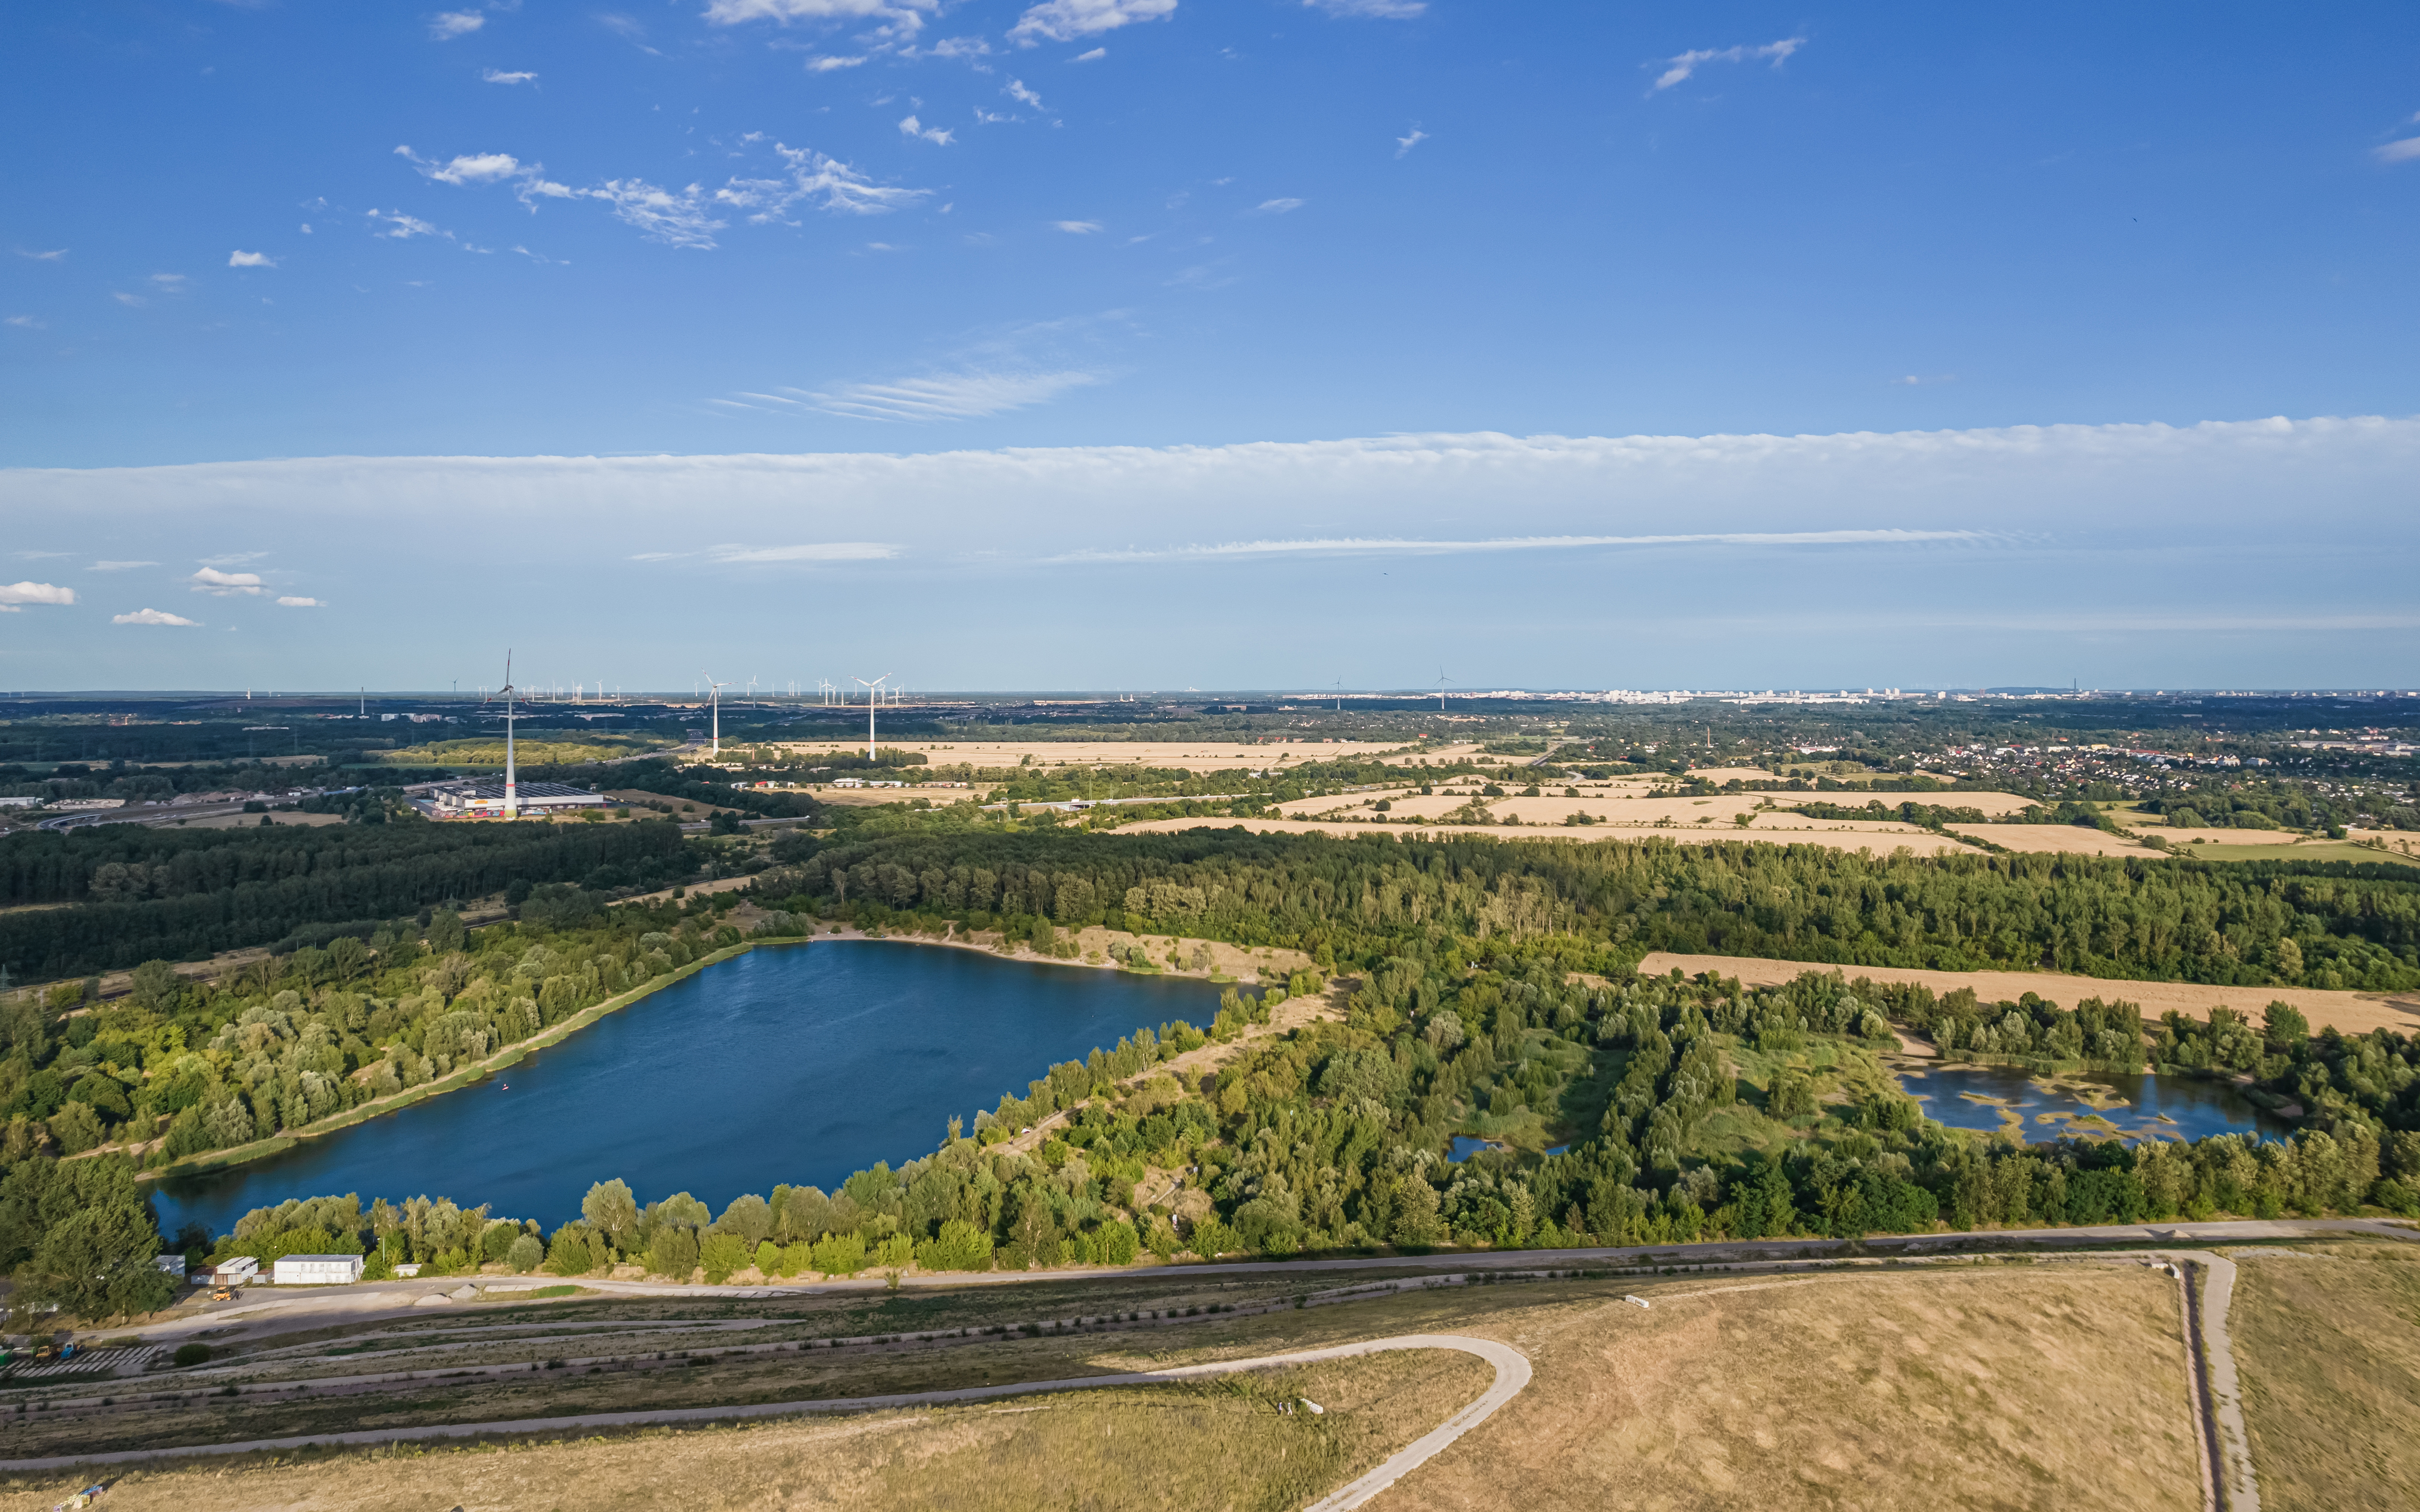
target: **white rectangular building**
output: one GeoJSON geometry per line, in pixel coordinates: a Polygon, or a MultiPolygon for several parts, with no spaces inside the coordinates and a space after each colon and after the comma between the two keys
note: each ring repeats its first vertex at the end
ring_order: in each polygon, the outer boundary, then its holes
{"type": "Polygon", "coordinates": [[[220,1263],[209,1272],[209,1279],[219,1286],[239,1286],[248,1284],[256,1279],[259,1263],[251,1257],[236,1257],[220,1263]]]}
{"type": "Polygon", "coordinates": [[[288,1255],[274,1261],[272,1280],[278,1286],[348,1284],[360,1281],[365,1263],[361,1256],[331,1255],[288,1255]]]}

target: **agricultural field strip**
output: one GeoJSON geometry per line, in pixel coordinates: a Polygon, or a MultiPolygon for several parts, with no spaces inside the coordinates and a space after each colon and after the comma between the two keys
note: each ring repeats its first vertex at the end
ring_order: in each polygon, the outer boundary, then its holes
{"type": "Polygon", "coordinates": [[[615,1427],[835,1412],[859,1412],[979,1401],[1016,1396],[1160,1383],[1344,1359],[1394,1350],[1438,1349],[1471,1353],[1495,1366],[1496,1380],[1489,1392],[1373,1472],[1316,1505],[1329,1510],[1358,1506],[1405,1471],[1432,1457],[1526,1387],[1530,1374],[1527,1358],[1499,1341],[1451,1335],[1409,1335],[1285,1353],[1098,1376],[872,1396],[441,1425],[0,1461],[0,1471],[42,1471],[80,1464],[117,1463],[318,1446],[350,1446],[500,1433],[586,1432],[615,1427]],[[1348,1501],[1335,1501],[1392,1467],[1392,1473],[1348,1501]]]}
{"type": "MultiPolygon", "coordinates": [[[[1474,1274],[1484,1274],[1489,1281],[1554,1279],[1556,1271],[1419,1276],[1370,1283],[1303,1295],[1289,1293],[1249,1304],[1132,1310],[1151,1316],[1092,1315],[952,1329],[817,1337],[681,1351],[636,1350],[625,1352],[336,1376],[264,1375],[250,1362],[186,1372],[181,1380],[232,1380],[238,1396],[278,1394],[353,1395],[379,1387],[426,1381],[515,1377],[555,1369],[684,1367],[695,1357],[716,1358],[911,1345],[954,1346],[1047,1334],[1125,1331],[1230,1319],[1391,1296],[1404,1290],[1470,1284],[1474,1274]]],[[[139,1396],[47,1400],[52,1411],[227,1396],[226,1385],[154,1393],[139,1396]]],[[[544,1337],[427,1346],[441,1350],[551,1342],[544,1337]]],[[[794,1327],[799,1319],[768,1319],[716,1324],[722,1328],[794,1327]]],[[[276,1365],[303,1366],[330,1363],[324,1355],[317,1359],[280,1360],[276,1365]]],[[[663,1331],[635,1327],[628,1332],[640,1338],[663,1331]]]]}

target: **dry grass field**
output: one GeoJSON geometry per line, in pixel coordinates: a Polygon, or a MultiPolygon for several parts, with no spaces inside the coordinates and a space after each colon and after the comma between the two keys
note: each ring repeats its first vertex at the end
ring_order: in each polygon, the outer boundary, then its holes
{"type": "Polygon", "coordinates": [[[1970,987],[1985,1001],[2013,1001],[2028,991],[2069,1009],[2087,995],[2136,1002],[2149,1019],[2170,1011],[2206,1019],[2212,1006],[2229,1006],[2257,1021],[2261,1011],[2271,1000],[2286,1000],[2302,1011],[2314,1027],[2332,1026],[2350,1035],[2383,1026],[2406,1033],[2420,1030],[2420,994],[2379,995],[2290,987],[2235,987],[2177,982],[2117,980],[2050,972],[1978,971],[1962,972],[1878,966],[1840,965],[1750,958],[1653,952],[1642,960],[1639,971],[1657,976],[1677,967],[1689,975],[1711,970],[1751,986],[1780,984],[1806,971],[1839,971],[1848,978],[1924,984],[1939,994],[1970,987]]]}
{"type": "Polygon", "coordinates": [[[2239,1272],[2230,1322],[2262,1505],[2275,1512],[2333,1512],[2345,1508],[2420,1505],[2420,1246],[2374,1242],[2310,1246],[2299,1253],[2235,1252],[2239,1272]]]}
{"type": "Polygon", "coordinates": [[[260,828],[263,817],[270,818],[275,826],[302,826],[312,827],[344,824],[345,818],[343,814],[293,811],[265,815],[242,812],[217,815],[175,823],[173,827],[187,827],[198,829],[260,828]]]}
{"type": "Polygon", "coordinates": [[[1489,1330],[1529,1353],[1537,1371],[1529,1388],[1447,1454],[1405,1476],[1383,1504],[1403,1512],[1431,1508],[1548,1512],[1605,1508],[2065,1508],[2098,1506],[2195,1512],[2201,1504],[2176,1283],[2139,1267],[2028,1265],[1946,1274],[1889,1273],[1803,1279],[1699,1277],[1639,1289],[1652,1312],[1613,1298],[1496,1319],[1489,1330]]]}
{"type": "Polygon", "coordinates": [[[1944,826],[1954,832],[1980,839],[2021,853],[2130,856],[2139,857],[2156,854],[2137,842],[2103,831],[2068,825],[1983,824],[1953,824],[1944,826]]]}
{"type": "MultiPolygon", "coordinates": [[[[1023,1512],[1035,1508],[1296,1508],[1418,1437],[1486,1388],[1491,1368],[1471,1356],[1447,1351],[1405,1351],[1218,1380],[826,1420],[806,1419],[678,1432],[661,1430],[511,1448],[438,1447],[204,1464],[130,1472],[106,1492],[109,1512],[365,1512],[495,1509],[768,1508],[895,1512],[943,1506],[966,1512],[1023,1512]],[[1326,1411],[1280,1412],[1279,1405],[1307,1396],[1326,1411]]],[[[46,1509],[84,1482],[57,1476],[0,1498],[0,1508],[46,1509]]]]}

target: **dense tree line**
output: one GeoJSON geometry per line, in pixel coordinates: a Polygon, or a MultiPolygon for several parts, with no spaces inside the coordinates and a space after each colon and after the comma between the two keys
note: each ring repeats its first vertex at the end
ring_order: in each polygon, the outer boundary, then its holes
{"type": "Polygon", "coordinates": [[[1651,949],[1938,969],[2054,968],[2108,978],[2397,990],[2420,984],[2420,882],[2394,866],[2012,855],[1878,857],[1812,846],[1610,841],[1578,846],[1196,831],[1140,835],[913,827],[914,816],[893,816],[893,833],[854,832],[813,855],[795,841],[796,886],[818,899],[985,920],[1042,916],[1065,928],[1100,923],[1308,950],[1325,964],[1460,952],[1466,940],[1613,970],[1651,949]]]}
{"type": "Polygon", "coordinates": [[[13,836],[0,841],[0,886],[11,903],[75,900],[74,906],[0,914],[0,960],[18,979],[81,975],[125,967],[151,958],[197,959],[221,950],[275,942],[304,925],[389,918],[449,900],[484,896],[514,882],[586,881],[596,886],[628,886],[686,878],[695,867],[674,825],[441,825],[415,821],[384,825],[198,831],[116,825],[13,836]]]}

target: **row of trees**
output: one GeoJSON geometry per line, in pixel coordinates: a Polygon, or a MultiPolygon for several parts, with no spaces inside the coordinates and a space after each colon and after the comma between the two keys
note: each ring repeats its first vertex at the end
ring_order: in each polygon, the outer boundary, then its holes
{"type": "Polygon", "coordinates": [[[365,934],[376,923],[442,903],[501,891],[510,883],[586,881],[594,886],[658,885],[692,875],[697,864],[674,825],[440,825],[414,820],[382,825],[197,831],[111,825],[0,840],[0,887],[13,903],[95,899],[66,907],[0,913],[0,961],[17,977],[70,977],[126,967],[151,958],[200,959],[214,952],[275,942],[312,925],[353,924],[365,934]]]}

